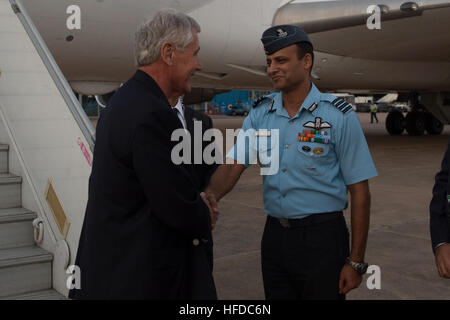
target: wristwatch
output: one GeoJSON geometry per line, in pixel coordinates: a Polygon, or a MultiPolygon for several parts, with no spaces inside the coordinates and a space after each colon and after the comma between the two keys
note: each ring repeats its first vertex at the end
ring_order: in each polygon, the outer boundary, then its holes
{"type": "Polygon", "coordinates": [[[359,263],[351,261],[349,257],[347,257],[346,260],[346,264],[350,265],[351,267],[361,275],[362,275],[366,273],[368,267],[368,263],[364,262],[359,263]]]}

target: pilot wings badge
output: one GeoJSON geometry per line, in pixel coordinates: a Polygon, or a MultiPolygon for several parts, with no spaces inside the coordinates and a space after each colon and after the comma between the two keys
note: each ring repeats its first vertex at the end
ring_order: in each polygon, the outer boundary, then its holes
{"type": "Polygon", "coordinates": [[[278,34],[279,39],[280,38],[283,38],[287,36],[288,34],[287,32],[280,28],[281,29],[278,29],[276,30],[278,34]]]}
{"type": "Polygon", "coordinates": [[[304,124],[303,126],[307,128],[312,128],[318,130],[328,128],[332,128],[331,124],[330,124],[327,122],[322,122],[322,118],[318,117],[316,117],[314,122],[311,121],[304,124]]]}

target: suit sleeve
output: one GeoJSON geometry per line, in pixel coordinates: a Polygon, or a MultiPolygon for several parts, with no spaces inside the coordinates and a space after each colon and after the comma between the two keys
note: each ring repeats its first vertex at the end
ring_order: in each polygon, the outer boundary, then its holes
{"type": "Polygon", "coordinates": [[[182,165],[175,165],[171,159],[171,131],[163,127],[167,120],[161,114],[153,113],[151,119],[137,126],[133,142],[133,163],[139,180],[143,188],[153,213],[161,222],[178,231],[190,238],[206,238],[210,232],[211,226],[209,211],[197,191],[188,170],[182,165]]]}
{"type": "Polygon", "coordinates": [[[449,172],[450,150],[450,143],[442,162],[440,173],[438,172],[435,178],[435,184],[433,190],[433,196],[430,205],[430,231],[433,250],[435,249],[438,244],[445,242],[450,242],[448,214],[448,204],[447,195],[449,172]]]}

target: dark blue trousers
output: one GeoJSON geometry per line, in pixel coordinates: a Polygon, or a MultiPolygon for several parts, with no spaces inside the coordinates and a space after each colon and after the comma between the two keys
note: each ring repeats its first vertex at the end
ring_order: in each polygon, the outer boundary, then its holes
{"type": "Polygon", "coordinates": [[[268,216],[263,235],[261,245],[262,269],[265,294],[267,300],[344,300],[346,295],[339,295],[339,279],[341,270],[345,263],[345,259],[349,256],[349,233],[342,212],[336,212],[311,215],[303,219],[290,220],[289,226],[283,226],[278,219],[268,216]]]}

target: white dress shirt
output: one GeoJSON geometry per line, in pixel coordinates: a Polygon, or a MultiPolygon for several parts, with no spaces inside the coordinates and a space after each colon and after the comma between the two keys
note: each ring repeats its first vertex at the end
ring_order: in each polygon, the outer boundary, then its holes
{"type": "Polygon", "coordinates": [[[177,105],[174,107],[172,108],[176,108],[178,111],[177,113],[178,117],[182,124],[185,130],[186,129],[187,131],[187,126],[184,114],[184,108],[181,97],[178,101],[177,105]]]}

